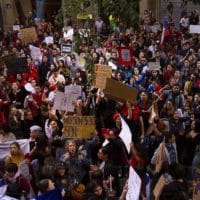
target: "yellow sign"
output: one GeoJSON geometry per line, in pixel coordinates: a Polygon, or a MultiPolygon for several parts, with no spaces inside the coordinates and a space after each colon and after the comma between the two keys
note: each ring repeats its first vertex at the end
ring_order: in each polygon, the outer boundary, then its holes
{"type": "Polygon", "coordinates": [[[88,139],[92,137],[92,135],[95,131],[95,117],[93,116],[66,116],[68,117],[64,119],[64,129],[63,136],[66,138],[81,138],[88,139]]]}

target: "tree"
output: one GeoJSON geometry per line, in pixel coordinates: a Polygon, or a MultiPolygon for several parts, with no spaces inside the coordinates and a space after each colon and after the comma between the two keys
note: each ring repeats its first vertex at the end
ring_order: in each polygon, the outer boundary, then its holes
{"type": "MultiPolygon", "coordinates": [[[[139,19],[139,1],[141,0],[95,0],[92,2],[96,5],[96,9],[99,15],[107,18],[111,15],[125,26],[136,25],[134,26],[138,25],[139,19]]],[[[87,0],[67,0],[65,5],[66,7],[67,13],[78,14],[87,14],[87,8],[91,6],[91,1],[87,0]]],[[[107,21],[106,18],[105,21],[107,21]]]]}

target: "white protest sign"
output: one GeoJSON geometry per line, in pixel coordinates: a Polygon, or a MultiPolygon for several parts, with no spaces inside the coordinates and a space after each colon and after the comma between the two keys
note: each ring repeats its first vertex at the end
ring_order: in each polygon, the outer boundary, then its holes
{"type": "Polygon", "coordinates": [[[45,42],[48,44],[53,44],[54,42],[53,36],[47,36],[49,37],[45,37],[45,42]]]}
{"type": "Polygon", "coordinates": [[[116,65],[110,61],[108,61],[108,65],[112,67],[113,70],[117,70],[117,65],[116,65]]]}
{"type": "Polygon", "coordinates": [[[78,31],[80,36],[84,37],[88,37],[90,33],[90,29],[79,29],[78,31]]]}
{"type": "Polygon", "coordinates": [[[159,70],[160,68],[160,62],[148,62],[149,69],[150,71],[155,70],[159,70]]]}
{"type": "Polygon", "coordinates": [[[55,110],[66,111],[67,107],[66,105],[67,99],[67,98],[64,92],[56,92],[55,98],[54,101],[53,107],[55,110]]]}
{"type": "Polygon", "coordinates": [[[37,59],[38,58],[40,62],[42,59],[42,54],[40,48],[36,47],[32,45],[29,45],[29,48],[31,52],[31,56],[33,59],[37,59]]]}
{"type": "MultiPolygon", "coordinates": [[[[5,159],[8,154],[10,150],[10,144],[14,141],[9,141],[11,142],[1,142],[0,145],[0,160],[1,160],[5,159]]],[[[22,140],[17,140],[15,141],[19,143],[20,147],[24,154],[28,153],[30,152],[30,148],[29,141],[28,139],[20,139],[22,140]]]]}
{"type": "Polygon", "coordinates": [[[128,187],[128,190],[126,196],[126,200],[139,200],[140,195],[141,185],[142,182],[139,176],[131,166],[129,169],[128,187]]]}
{"type": "Polygon", "coordinates": [[[131,53],[129,49],[121,49],[121,52],[122,60],[126,62],[130,62],[131,60],[131,53]]]}
{"type": "Polygon", "coordinates": [[[132,141],[132,135],[129,127],[123,118],[120,116],[121,120],[122,127],[121,131],[119,135],[122,140],[124,143],[129,154],[130,152],[130,144],[132,141]]]}
{"type": "Polygon", "coordinates": [[[200,25],[190,25],[189,29],[190,33],[195,33],[200,34],[200,25]]]}
{"type": "Polygon", "coordinates": [[[13,25],[13,31],[17,31],[20,30],[20,25],[13,25]]]}
{"type": "Polygon", "coordinates": [[[70,29],[66,32],[64,32],[64,36],[62,36],[66,39],[64,40],[69,40],[73,41],[73,39],[74,29],[70,29]]]}
{"type": "Polygon", "coordinates": [[[155,33],[156,33],[161,30],[161,29],[160,25],[152,25],[154,26],[150,26],[151,31],[155,33]]]}
{"type": "Polygon", "coordinates": [[[66,110],[72,112],[74,111],[74,101],[78,100],[76,99],[81,96],[82,89],[80,85],[67,85],[69,86],[65,86],[65,94],[67,98],[66,101],[66,110]]]}

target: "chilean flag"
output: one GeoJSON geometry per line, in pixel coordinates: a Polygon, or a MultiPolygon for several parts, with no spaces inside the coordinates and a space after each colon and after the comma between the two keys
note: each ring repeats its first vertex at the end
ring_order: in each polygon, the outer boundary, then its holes
{"type": "Polygon", "coordinates": [[[160,45],[163,49],[164,44],[166,40],[169,36],[170,35],[168,27],[168,22],[166,18],[165,18],[163,22],[163,28],[161,37],[161,41],[160,45]]]}

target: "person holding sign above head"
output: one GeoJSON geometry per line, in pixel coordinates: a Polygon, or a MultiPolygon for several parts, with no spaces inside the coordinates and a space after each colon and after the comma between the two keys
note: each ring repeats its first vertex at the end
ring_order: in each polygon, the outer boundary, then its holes
{"type": "Polygon", "coordinates": [[[60,161],[65,163],[69,170],[69,180],[73,186],[74,183],[75,185],[78,183],[87,183],[87,182],[89,178],[89,170],[90,162],[82,152],[77,151],[77,148],[75,140],[68,140],[66,143],[66,152],[60,157],[60,161]]]}
{"type": "Polygon", "coordinates": [[[52,70],[52,74],[51,75],[48,79],[49,85],[50,83],[50,88],[55,86],[59,83],[65,85],[65,77],[61,74],[60,74],[58,69],[56,68],[52,70]]]}
{"type": "Polygon", "coordinates": [[[162,143],[161,142],[159,146],[155,151],[153,157],[151,159],[151,164],[154,165],[155,165],[155,172],[158,173],[159,173],[164,161],[166,161],[171,165],[178,163],[177,148],[176,150],[175,135],[169,132],[165,134],[164,135],[164,139],[162,143]]]}

